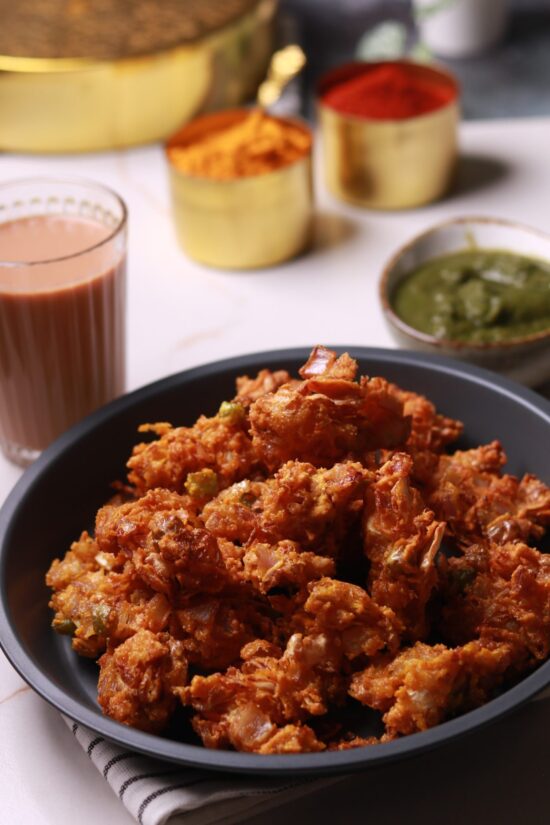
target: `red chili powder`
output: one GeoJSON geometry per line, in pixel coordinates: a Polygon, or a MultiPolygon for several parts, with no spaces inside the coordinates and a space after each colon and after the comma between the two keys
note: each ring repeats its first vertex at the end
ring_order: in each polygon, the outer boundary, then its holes
{"type": "Polygon", "coordinates": [[[337,84],[324,93],[322,97],[323,102],[341,113],[360,117],[378,119],[404,119],[424,114],[445,106],[456,97],[456,92],[452,84],[410,69],[407,65],[396,63],[381,65],[354,76],[337,84]]]}

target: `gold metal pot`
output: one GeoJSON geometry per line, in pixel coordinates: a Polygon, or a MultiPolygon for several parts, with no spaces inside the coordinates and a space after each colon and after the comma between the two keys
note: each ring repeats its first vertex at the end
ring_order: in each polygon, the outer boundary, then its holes
{"type": "Polygon", "coordinates": [[[199,112],[238,104],[254,93],[266,70],[273,45],[273,22],[278,0],[260,0],[254,8],[234,23],[198,41],[149,55],[100,61],[83,58],[52,59],[0,56],[0,150],[23,152],[73,152],[103,150],[162,140],[199,112]]]}
{"type": "MultiPolygon", "coordinates": [[[[305,250],[311,242],[313,210],[311,149],[298,161],[274,171],[238,179],[224,180],[191,176],[177,169],[170,161],[170,148],[183,145],[199,138],[202,134],[228,128],[248,116],[248,110],[239,109],[203,116],[185,127],[168,142],[167,149],[174,219],[179,243],[186,253],[195,260],[214,267],[232,269],[249,269],[270,266],[291,258],[305,250]]],[[[308,127],[292,119],[292,124],[310,134],[308,127]]]]}
{"type": "Polygon", "coordinates": [[[440,69],[414,64],[408,64],[413,71],[435,75],[454,89],[456,94],[450,103],[430,113],[401,120],[378,120],[342,114],[323,103],[323,95],[332,87],[365,71],[365,64],[355,63],[344,66],[325,75],[320,82],[318,106],[321,129],[324,171],[327,188],[335,197],[360,206],[388,210],[415,207],[434,201],[444,194],[452,182],[458,154],[458,124],[459,120],[458,87],[453,77],[440,69]]]}

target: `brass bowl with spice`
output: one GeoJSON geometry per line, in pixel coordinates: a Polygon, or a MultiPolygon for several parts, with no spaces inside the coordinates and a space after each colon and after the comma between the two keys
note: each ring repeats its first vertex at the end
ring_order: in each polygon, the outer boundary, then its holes
{"type": "Polygon", "coordinates": [[[215,267],[231,269],[249,269],[270,266],[294,257],[306,249],[311,241],[313,206],[311,160],[312,136],[308,126],[296,120],[271,116],[258,108],[232,110],[201,116],[174,135],[166,144],[175,224],[180,245],[193,260],[215,267]]]}
{"type": "Polygon", "coordinates": [[[459,115],[459,90],[456,82],[450,74],[439,69],[406,61],[386,61],[373,63],[351,63],[330,72],[321,79],[318,89],[318,105],[323,147],[324,169],[327,187],[336,198],[361,206],[378,209],[405,209],[432,202],[442,196],[451,184],[457,161],[457,138],[459,115]]]}
{"type": "Polygon", "coordinates": [[[550,380],[550,235],[510,221],[485,217],[464,217],[446,221],[417,236],[396,252],[384,269],[380,283],[380,297],[385,318],[396,343],[405,348],[451,356],[504,374],[529,386],[540,386],[550,380]]]}
{"type": "Polygon", "coordinates": [[[41,153],[95,151],[163,140],[198,113],[238,105],[252,96],[263,77],[273,48],[273,23],[278,0],[162,0],[96,0],[92,4],[79,0],[0,0],[0,151],[37,152],[41,153]]]}

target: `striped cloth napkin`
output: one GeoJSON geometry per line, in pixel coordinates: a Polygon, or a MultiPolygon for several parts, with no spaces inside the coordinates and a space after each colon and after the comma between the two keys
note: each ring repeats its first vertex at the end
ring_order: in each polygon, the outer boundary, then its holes
{"type": "Polygon", "coordinates": [[[140,825],[229,825],[242,822],[250,817],[339,781],[340,777],[326,777],[314,780],[268,779],[217,773],[179,766],[142,756],[117,746],[69,719],[63,717],[76,739],[130,813],[140,825]]]}
{"type": "MultiPolygon", "coordinates": [[[[245,822],[248,818],[344,780],[347,776],[337,777],[324,777],[316,780],[268,779],[210,772],[176,765],[141,756],[133,752],[124,750],[85,728],[63,717],[79,743],[130,813],[140,825],[228,825],[245,822]]],[[[550,687],[535,697],[534,702],[550,700],[550,687]]]]}

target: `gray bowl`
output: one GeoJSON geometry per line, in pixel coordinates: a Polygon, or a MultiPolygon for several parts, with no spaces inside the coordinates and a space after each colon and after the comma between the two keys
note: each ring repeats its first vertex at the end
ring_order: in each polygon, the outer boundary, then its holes
{"type": "MultiPolygon", "coordinates": [[[[190,734],[190,726],[183,718],[163,737],[127,727],[103,715],[97,701],[97,666],[72,652],[69,639],[53,632],[44,575],[54,557],[62,554],[84,526],[92,527],[96,509],[111,495],[110,481],[124,476],[124,466],[133,444],[140,439],[135,429],[142,422],[164,420],[190,425],[200,413],[214,414],[223,398],[232,397],[236,375],[253,374],[263,367],[296,372],[310,353],[305,348],[247,355],[199,367],[156,382],[112,402],[72,428],[45,451],[23,475],[0,511],[0,644],[11,662],[33,689],[59,710],[103,737],[132,750],[188,766],[268,776],[333,773],[379,767],[449,743],[503,717],[550,684],[550,661],[545,662],[511,688],[481,707],[431,729],[379,745],[338,752],[268,755],[206,749],[190,734]]],[[[550,403],[534,393],[503,378],[448,359],[419,354],[355,347],[336,347],[357,358],[362,374],[384,376],[406,388],[427,395],[443,413],[464,420],[465,431],[458,446],[464,449],[500,438],[508,454],[507,470],[517,475],[530,471],[550,485],[550,467],[547,446],[550,435],[550,403]]],[[[360,708],[357,731],[364,736],[371,732],[368,709],[360,708]]]]}
{"type": "Polygon", "coordinates": [[[391,304],[392,295],[399,282],[413,270],[430,259],[469,248],[473,243],[480,248],[507,250],[522,255],[550,261],[550,235],[510,221],[486,217],[461,217],[437,225],[415,237],[394,254],[383,270],[379,288],[383,312],[391,334],[399,346],[408,349],[450,356],[500,373],[529,386],[539,386],[550,380],[550,329],[506,342],[474,344],[437,338],[409,326],[396,314],[391,304]]]}

